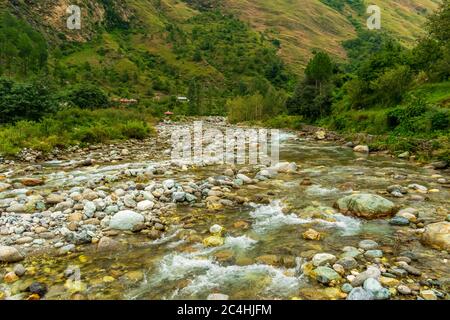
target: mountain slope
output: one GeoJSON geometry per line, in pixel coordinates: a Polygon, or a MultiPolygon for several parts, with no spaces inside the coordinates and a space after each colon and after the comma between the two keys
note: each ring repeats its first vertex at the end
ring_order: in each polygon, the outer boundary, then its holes
{"type": "MultiPolygon", "coordinates": [[[[296,70],[303,69],[311,56],[311,50],[316,49],[324,50],[333,55],[344,58],[345,54],[340,42],[354,37],[356,33],[352,18],[364,27],[366,18],[365,10],[359,12],[345,4],[342,11],[326,5],[327,1],[311,0],[225,0],[223,7],[227,8],[239,16],[242,20],[247,21],[256,29],[265,32],[282,41],[282,48],[279,53],[289,64],[293,65],[296,70]]],[[[423,24],[426,19],[426,15],[436,9],[439,1],[427,0],[396,0],[392,1],[376,0],[369,3],[379,5],[382,11],[382,29],[399,39],[406,45],[412,45],[423,32],[423,24]]],[[[347,2],[344,0],[340,0],[337,2],[347,2]]]]}
{"type": "MultiPolygon", "coordinates": [[[[238,86],[241,94],[245,94],[263,80],[277,86],[287,87],[293,76],[288,75],[288,69],[294,74],[300,74],[315,50],[324,50],[341,60],[347,58],[341,42],[356,37],[356,26],[365,26],[366,16],[362,0],[183,0],[77,0],[82,10],[82,30],[67,30],[65,9],[71,4],[72,0],[41,0],[37,2],[14,0],[2,0],[2,5],[18,18],[26,21],[48,41],[50,50],[49,69],[62,83],[67,85],[81,81],[95,81],[114,95],[123,96],[157,97],[166,95],[187,94],[192,79],[198,78],[217,95],[227,98],[238,86]],[[209,13],[218,9],[223,15],[209,13]],[[280,78],[286,80],[282,86],[280,78]]],[[[426,14],[436,8],[438,0],[398,0],[392,1],[374,0],[382,9],[382,28],[410,46],[421,33],[426,14]]]]}

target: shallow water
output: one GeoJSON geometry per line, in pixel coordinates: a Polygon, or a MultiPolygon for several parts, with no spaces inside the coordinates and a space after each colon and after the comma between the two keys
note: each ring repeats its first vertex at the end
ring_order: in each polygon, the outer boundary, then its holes
{"type": "MultiPolygon", "coordinates": [[[[437,207],[450,208],[450,190],[441,187],[431,177],[436,171],[422,168],[408,162],[381,156],[371,156],[361,159],[349,149],[322,142],[292,139],[290,135],[285,135],[281,147],[281,159],[296,162],[300,167],[299,174],[285,174],[258,185],[261,189],[245,191],[251,194],[273,192],[273,201],[266,205],[256,205],[215,213],[208,213],[203,209],[179,207],[172,217],[174,223],[187,216],[193,222],[183,226],[175,223],[162,239],[150,241],[142,235],[121,236],[123,241],[127,243],[127,250],[109,254],[99,254],[92,251],[72,254],[63,258],[39,257],[34,260],[35,275],[24,279],[18,285],[24,286],[27,281],[38,280],[49,284],[50,290],[46,297],[50,299],[74,299],[79,291],[85,299],[204,299],[211,293],[220,292],[228,295],[233,299],[288,299],[301,296],[303,289],[324,287],[302,275],[300,266],[311,253],[326,252],[338,255],[344,246],[356,246],[361,239],[373,239],[380,244],[387,258],[398,256],[405,251],[412,251],[421,258],[414,265],[432,278],[450,277],[450,267],[445,259],[448,255],[424,246],[415,238],[398,234],[406,227],[393,227],[385,220],[365,221],[339,214],[331,206],[339,198],[354,191],[383,192],[388,185],[416,183],[441,190],[437,193],[427,194],[428,201],[415,202],[404,199],[390,199],[403,207],[409,206],[435,213],[436,221],[442,221],[437,207]],[[188,234],[194,233],[206,238],[210,226],[217,224],[226,227],[225,242],[223,246],[205,249],[202,244],[189,242],[188,234]],[[311,227],[325,235],[321,241],[306,241],[300,235],[311,227]],[[79,278],[67,281],[63,274],[68,267],[79,268],[79,278]],[[236,221],[248,222],[248,228],[240,228],[233,226],[236,221]],[[299,186],[300,181],[308,177],[313,183],[309,186],[299,186]],[[393,174],[406,175],[406,180],[395,180],[393,174]],[[276,263],[266,264],[269,259],[276,259],[276,263]]],[[[179,174],[178,180],[223,173],[224,167],[210,167],[179,174]]],[[[70,177],[70,184],[76,184],[77,171],[64,174],[49,175],[49,181],[55,185],[70,177]]],[[[84,170],[81,177],[91,179],[102,173],[116,171],[116,167],[105,167],[95,171],[84,170]]],[[[144,168],[149,164],[127,164],[123,168],[144,168]]]]}

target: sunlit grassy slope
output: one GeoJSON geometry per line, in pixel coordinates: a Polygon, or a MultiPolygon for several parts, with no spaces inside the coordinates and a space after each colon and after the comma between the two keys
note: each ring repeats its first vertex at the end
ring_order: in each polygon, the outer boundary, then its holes
{"type": "MultiPolygon", "coordinates": [[[[361,16],[347,7],[343,12],[339,12],[317,0],[224,0],[224,7],[231,10],[258,30],[266,32],[273,37],[281,40],[282,44],[280,55],[297,70],[303,68],[311,56],[312,50],[317,49],[325,50],[333,55],[344,58],[345,52],[341,45],[342,41],[355,36],[355,29],[349,19],[349,15],[353,17],[364,25],[367,16],[361,16]]],[[[374,0],[369,3],[379,5],[382,11],[382,28],[390,33],[407,45],[412,45],[422,33],[426,15],[438,7],[438,0],[374,0]]]]}

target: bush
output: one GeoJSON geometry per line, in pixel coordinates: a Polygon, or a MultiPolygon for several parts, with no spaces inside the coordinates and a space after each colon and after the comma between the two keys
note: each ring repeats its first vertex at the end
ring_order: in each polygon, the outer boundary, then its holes
{"type": "Polygon", "coordinates": [[[17,83],[11,80],[0,78],[0,123],[11,123],[22,120],[32,120],[36,121],[42,118],[44,115],[49,114],[55,111],[55,104],[52,96],[51,96],[49,88],[40,83],[35,82],[25,83],[17,83]]]}
{"type": "Polygon", "coordinates": [[[46,117],[39,122],[29,121],[20,121],[13,125],[9,125],[0,127],[0,154],[8,156],[12,156],[18,152],[23,148],[27,147],[47,153],[56,147],[65,147],[78,144],[84,145],[96,143],[103,143],[112,140],[120,140],[129,138],[142,139],[151,135],[154,133],[153,128],[148,124],[151,119],[142,115],[147,113],[128,109],[112,109],[86,110],[75,108],[60,111],[54,115],[46,117]]]}
{"type": "Polygon", "coordinates": [[[150,132],[150,128],[144,122],[135,120],[130,120],[125,124],[121,127],[121,131],[124,136],[124,137],[134,139],[141,139],[141,140],[149,136],[150,132]]]}
{"type": "Polygon", "coordinates": [[[430,116],[431,120],[431,125],[433,130],[449,130],[450,128],[450,116],[448,110],[437,110],[430,116]]]}
{"type": "Polygon", "coordinates": [[[277,115],[279,116],[269,119],[264,122],[265,126],[269,127],[270,128],[284,128],[293,129],[297,130],[302,128],[302,124],[304,120],[302,116],[277,115]]]}

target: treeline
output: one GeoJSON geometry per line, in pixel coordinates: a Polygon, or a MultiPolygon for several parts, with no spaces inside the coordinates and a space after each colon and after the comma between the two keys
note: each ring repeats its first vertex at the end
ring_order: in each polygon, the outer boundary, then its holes
{"type": "Polygon", "coordinates": [[[0,14],[0,75],[17,75],[25,77],[31,74],[35,74],[42,70],[46,70],[48,56],[47,43],[40,33],[34,30],[26,23],[14,17],[7,12],[4,12],[0,14]]]}

